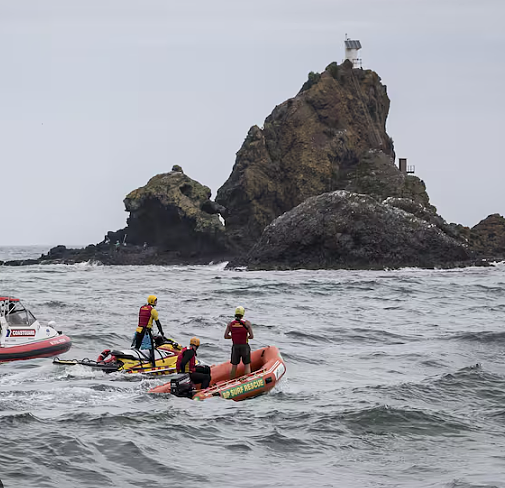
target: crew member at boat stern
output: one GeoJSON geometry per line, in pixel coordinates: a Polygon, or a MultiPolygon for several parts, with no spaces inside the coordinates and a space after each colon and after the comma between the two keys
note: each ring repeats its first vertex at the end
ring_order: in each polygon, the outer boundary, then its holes
{"type": "Polygon", "coordinates": [[[191,381],[195,384],[201,384],[201,389],[208,388],[211,380],[210,367],[208,366],[196,365],[197,350],[200,345],[200,340],[194,336],[190,341],[190,347],[183,348],[178,358],[176,366],[178,373],[189,373],[191,381]]]}

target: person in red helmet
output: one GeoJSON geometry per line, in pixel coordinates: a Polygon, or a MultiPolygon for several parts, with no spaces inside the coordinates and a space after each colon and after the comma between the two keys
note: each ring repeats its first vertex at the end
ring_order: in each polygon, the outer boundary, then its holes
{"type": "Polygon", "coordinates": [[[200,341],[196,336],[190,339],[190,347],[183,348],[177,360],[176,367],[178,373],[190,373],[190,378],[193,384],[201,384],[201,389],[204,389],[208,387],[211,379],[210,368],[207,366],[196,365],[197,350],[200,345],[200,341]]]}
{"type": "Polygon", "coordinates": [[[230,376],[233,380],[236,376],[236,368],[242,359],[244,366],[244,375],[250,374],[251,370],[251,366],[250,347],[247,340],[255,338],[254,337],[251,324],[248,320],[243,320],[243,318],[245,311],[244,307],[240,306],[235,309],[235,319],[227,325],[224,336],[225,339],[232,339],[233,342],[231,356],[231,361],[232,366],[230,376]]]}

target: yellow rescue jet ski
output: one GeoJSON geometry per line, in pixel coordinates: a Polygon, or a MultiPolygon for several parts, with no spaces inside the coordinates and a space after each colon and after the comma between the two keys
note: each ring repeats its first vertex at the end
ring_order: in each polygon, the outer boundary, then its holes
{"type": "Polygon", "coordinates": [[[152,375],[163,375],[176,373],[176,366],[177,358],[183,347],[174,341],[157,335],[155,338],[156,347],[154,349],[154,367],[151,358],[151,349],[145,349],[139,350],[135,349],[117,350],[105,349],[98,357],[96,361],[86,358],[79,360],[75,359],[67,360],[55,358],[52,363],[67,366],[80,365],[103,371],[104,373],[119,372],[129,374],[133,374],[138,373],[152,375]]]}

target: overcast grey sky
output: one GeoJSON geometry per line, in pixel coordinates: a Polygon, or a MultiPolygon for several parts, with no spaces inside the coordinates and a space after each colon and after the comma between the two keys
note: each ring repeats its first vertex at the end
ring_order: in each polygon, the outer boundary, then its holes
{"type": "Polygon", "coordinates": [[[128,192],[145,184],[155,174],[170,171],[174,163],[182,166],[186,174],[211,188],[213,196],[230,174],[237,153],[251,125],[261,125],[276,105],[295,95],[311,71],[322,71],[331,61],[343,61],[345,34],[362,42],[363,68],[376,70],[386,85],[392,102],[386,130],[395,142],[396,157],[407,157],[427,186],[431,200],[446,220],[472,226],[490,213],[505,213],[503,148],[505,107],[505,2],[501,0],[259,0],[186,0],[0,0],[0,205],[6,216],[0,232],[0,245],[31,244],[86,244],[101,241],[105,232],[125,227],[127,215],[122,202],[128,192]]]}

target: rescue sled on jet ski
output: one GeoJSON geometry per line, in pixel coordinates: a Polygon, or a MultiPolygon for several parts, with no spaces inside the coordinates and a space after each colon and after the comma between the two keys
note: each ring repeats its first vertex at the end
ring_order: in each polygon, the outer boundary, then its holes
{"type": "Polygon", "coordinates": [[[192,398],[194,400],[204,400],[214,396],[239,401],[265,394],[275,387],[286,371],[285,363],[277,347],[269,346],[264,348],[251,352],[251,373],[244,376],[244,366],[241,362],[237,368],[237,378],[230,381],[231,363],[227,362],[211,366],[211,377],[210,386],[205,389],[198,389],[199,385],[192,384],[187,373],[177,374],[169,382],[151,389],[149,393],[171,393],[176,396],[192,398]]]}
{"type": "Polygon", "coordinates": [[[87,367],[107,373],[118,372],[129,374],[134,374],[163,375],[175,373],[177,358],[183,348],[177,343],[169,339],[159,336],[154,336],[155,342],[154,356],[155,362],[153,367],[151,359],[151,353],[150,349],[121,349],[105,350],[98,356],[97,360],[93,360],[86,358],[80,360],[74,359],[68,360],[57,358],[53,359],[54,364],[69,366],[79,365],[87,367]]]}
{"type": "Polygon", "coordinates": [[[25,308],[18,298],[6,297],[0,297],[0,362],[20,360],[54,356],[68,351],[72,343],[69,337],[54,329],[50,321],[45,327],[40,323],[29,310],[25,308]]]}

